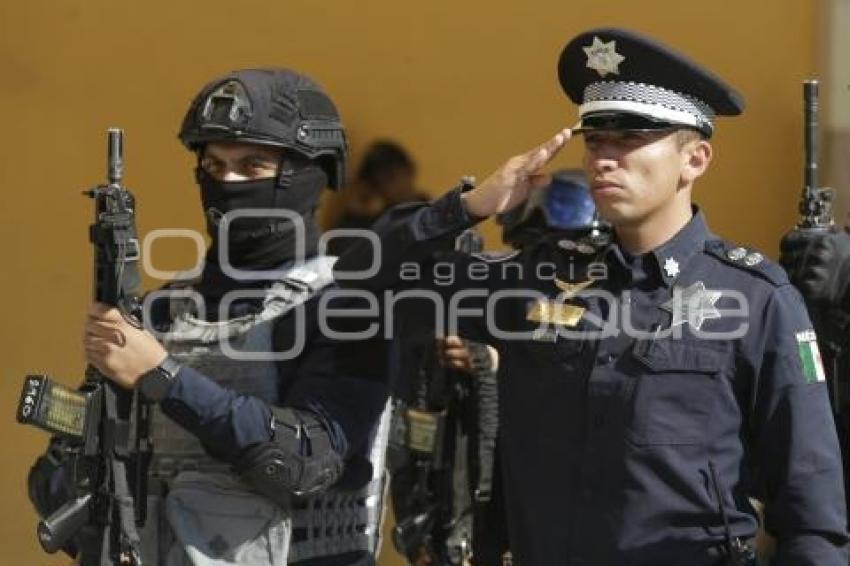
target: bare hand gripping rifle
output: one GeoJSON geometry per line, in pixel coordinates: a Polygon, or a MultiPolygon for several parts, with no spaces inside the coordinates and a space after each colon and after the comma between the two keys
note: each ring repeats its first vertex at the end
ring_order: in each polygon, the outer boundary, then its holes
{"type": "MultiPolygon", "coordinates": [[[[30,375],[26,377],[17,413],[18,422],[35,425],[52,433],[49,450],[34,466],[30,476],[31,497],[35,502],[33,474],[61,474],[65,487],[65,502],[57,509],[48,508],[37,529],[39,541],[46,552],[53,554],[61,548],[76,556],[81,566],[141,566],[138,531],[145,523],[146,468],[151,452],[147,433],[149,405],[134,399],[134,393],[122,390],[90,365],[86,368],[84,383],[76,390],[66,388],[44,375],[30,375]],[[130,447],[130,414],[136,408],[134,447],[130,447]]],[[[124,317],[135,326],[140,326],[141,303],[137,295],[139,248],[135,224],[135,199],[123,185],[123,131],[111,128],[108,132],[108,183],[83,192],[95,202],[94,222],[90,225],[89,238],[94,248],[94,301],[117,307],[124,317]]]]}

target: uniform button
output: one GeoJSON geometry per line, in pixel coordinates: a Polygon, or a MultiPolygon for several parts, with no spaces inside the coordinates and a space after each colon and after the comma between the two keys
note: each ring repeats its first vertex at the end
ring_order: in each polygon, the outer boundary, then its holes
{"type": "Polygon", "coordinates": [[[584,502],[588,502],[592,501],[594,494],[593,489],[589,488],[586,487],[581,490],[581,498],[584,502]]]}
{"type": "Polygon", "coordinates": [[[593,423],[596,428],[600,428],[604,425],[605,421],[605,418],[603,414],[596,414],[593,419],[593,423]]]}

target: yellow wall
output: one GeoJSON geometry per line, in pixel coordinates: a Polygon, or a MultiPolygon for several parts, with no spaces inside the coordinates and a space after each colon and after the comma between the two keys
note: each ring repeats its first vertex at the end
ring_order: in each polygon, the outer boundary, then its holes
{"type": "MultiPolygon", "coordinates": [[[[716,231],[775,254],[780,234],[794,223],[801,175],[800,83],[813,69],[814,3],[793,1],[685,2],[674,0],[405,1],[279,0],[131,2],[96,0],[7,0],[0,4],[0,113],[4,136],[0,156],[3,322],[0,337],[4,376],[0,412],[4,416],[0,564],[57,564],[61,561],[41,555],[34,537],[35,518],[26,499],[24,481],[29,464],[45,443],[43,434],[14,424],[12,417],[23,374],[40,370],[76,383],[83,367],[78,345],[83,312],[88,299],[90,252],[85,235],[91,208],[78,191],[104,179],[104,129],[115,124],[126,129],[127,182],[140,199],[140,230],[201,225],[191,174],[192,159],[174,139],[178,123],[193,92],[214,75],[238,66],[287,65],[308,71],[332,93],[349,128],[355,156],[375,136],[393,136],[411,149],[420,164],[422,185],[438,194],[464,174],[484,175],[511,154],[526,149],[576,118],[556,82],[555,61],[567,38],[592,25],[626,25],[656,35],[707,64],[739,88],[750,104],[743,117],[721,124],[716,139],[716,163],[696,192],[716,231]]],[[[162,246],[157,267],[175,267],[189,256],[187,246],[162,246]]],[[[581,152],[573,145],[556,165],[575,165],[581,152]]]]}

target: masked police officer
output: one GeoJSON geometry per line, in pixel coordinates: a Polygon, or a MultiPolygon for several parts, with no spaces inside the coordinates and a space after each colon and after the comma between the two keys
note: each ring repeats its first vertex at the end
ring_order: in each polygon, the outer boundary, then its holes
{"type": "MultiPolygon", "coordinates": [[[[373,278],[345,283],[373,289],[411,280],[410,260],[427,258],[433,245],[482,219],[518,205],[549,181],[542,169],[573,135],[584,135],[585,168],[599,215],[612,224],[615,240],[600,253],[586,254],[549,239],[500,264],[459,259],[453,285],[430,284],[450,304],[461,335],[496,346],[505,380],[500,380],[500,446],[511,475],[505,486],[512,552],[523,565],[720,565],[753,563],[748,543],[759,523],[749,497],[765,502],[765,528],[777,537],[776,564],[846,565],[848,560],[845,506],[839,452],[814,334],[803,304],[781,268],[751,249],[728,243],[709,232],[704,215],[691,201],[692,187],[710,165],[716,115],[738,115],[744,107],[739,95],[706,69],[648,38],[622,29],[595,29],[579,35],[567,44],[558,63],[561,83],[569,98],[579,106],[580,125],[559,133],[538,148],[513,158],[478,186],[462,193],[462,186],[426,207],[396,211],[395,222],[383,228],[382,270],[373,278]]],[[[334,267],[340,280],[372,262],[369,248],[357,245],[334,267]]]]}
{"type": "MultiPolygon", "coordinates": [[[[388,398],[380,342],[349,342],[323,333],[321,299],[332,287],[331,258],[317,255],[320,234],[313,219],[322,188],[342,186],[347,142],[337,110],[327,94],[308,77],[287,69],[237,70],[208,83],[193,100],[179,133],[180,141],[197,155],[196,176],[211,242],[200,277],[174,282],[148,296],[148,331],[132,327],[116,310],[97,304],[91,308],[84,330],[87,360],[120,386],[139,389],[145,399],[156,404],[152,432],[155,454],[150,470],[149,520],[141,538],[144,564],[193,565],[373,564],[381,500],[381,442],[371,442],[388,398]]],[[[349,318],[337,325],[331,316],[323,323],[341,333],[358,330],[358,320],[349,318]]],[[[330,308],[352,307],[329,300],[330,308]]]]}

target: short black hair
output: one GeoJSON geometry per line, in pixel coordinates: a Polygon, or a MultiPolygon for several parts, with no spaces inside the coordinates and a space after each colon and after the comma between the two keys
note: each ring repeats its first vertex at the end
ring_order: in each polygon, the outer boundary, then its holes
{"type": "Polygon", "coordinates": [[[415,162],[400,144],[390,140],[379,140],[370,145],[363,158],[357,173],[357,180],[371,184],[378,182],[382,173],[398,169],[406,169],[412,172],[416,170],[415,162]]]}

